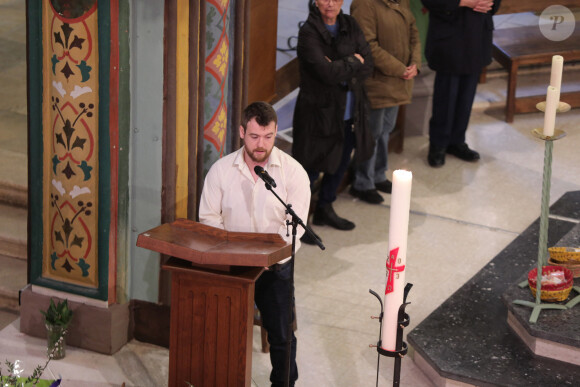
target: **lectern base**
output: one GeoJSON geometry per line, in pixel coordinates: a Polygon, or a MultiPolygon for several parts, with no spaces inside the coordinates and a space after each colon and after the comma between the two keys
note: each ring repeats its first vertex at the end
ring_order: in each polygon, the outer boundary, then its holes
{"type": "Polygon", "coordinates": [[[169,365],[169,386],[184,386],[186,381],[197,387],[209,386],[251,386],[251,377],[252,341],[254,306],[254,285],[264,268],[259,267],[238,267],[229,272],[225,272],[192,266],[189,262],[174,258],[170,258],[163,268],[172,272],[172,293],[169,365]]]}

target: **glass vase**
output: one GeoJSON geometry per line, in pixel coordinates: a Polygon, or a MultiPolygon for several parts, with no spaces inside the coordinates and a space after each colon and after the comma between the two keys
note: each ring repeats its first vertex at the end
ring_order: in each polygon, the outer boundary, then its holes
{"type": "Polygon", "coordinates": [[[66,341],[67,327],[61,325],[57,325],[45,324],[47,332],[47,355],[52,359],[56,360],[64,358],[66,353],[66,341]]]}

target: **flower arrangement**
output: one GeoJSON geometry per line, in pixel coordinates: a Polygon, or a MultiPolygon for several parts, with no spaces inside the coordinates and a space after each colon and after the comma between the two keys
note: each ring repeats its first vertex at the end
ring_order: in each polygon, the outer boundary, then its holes
{"type": "Polygon", "coordinates": [[[48,348],[47,353],[50,358],[57,359],[65,358],[65,337],[67,333],[68,327],[72,319],[73,313],[68,306],[68,300],[60,301],[56,305],[51,297],[49,308],[45,311],[41,311],[45,318],[45,326],[47,330],[48,348]]]}

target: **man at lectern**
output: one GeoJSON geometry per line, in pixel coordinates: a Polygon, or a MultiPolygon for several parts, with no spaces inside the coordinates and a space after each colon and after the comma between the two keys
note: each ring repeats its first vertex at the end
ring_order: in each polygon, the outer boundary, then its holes
{"type": "MultiPolygon", "coordinates": [[[[266,187],[264,181],[268,181],[278,195],[285,203],[290,204],[300,219],[307,219],[310,196],[310,182],[306,172],[299,163],[290,156],[274,146],[277,130],[277,115],[273,108],[265,102],[254,102],[243,111],[239,133],[245,144],[242,148],[220,159],[213,164],[206,177],[202,193],[199,214],[200,223],[236,232],[279,233],[286,241],[291,242],[291,228],[286,225],[286,220],[291,220],[282,204],[266,187]],[[264,169],[256,168],[265,176],[263,182],[255,170],[256,165],[264,169]]],[[[273,387],[285,385],[286,349],[291,303],[289,295],[293,284],[290,280],[292,271],[290,257],[268,268],[255,283],[255,302],[261,314],[263,327],[267,330],[272,368],[270,379],[273,387]]],[[[296,337],[291,329],[292,340],[290,366],[289,385],[293,386],[298,377],[296,361],[296,337]]],[[[300,245],[299,240],[305,230],[300,226],[297,231],[296,250],[300,245]]]]}

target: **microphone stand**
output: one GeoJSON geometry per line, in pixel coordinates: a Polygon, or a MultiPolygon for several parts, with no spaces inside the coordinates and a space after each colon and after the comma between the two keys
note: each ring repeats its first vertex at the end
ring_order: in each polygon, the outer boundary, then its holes
{"type": "Polygon", "coordinates": [[[292,204],[286,204],[272,188],[272,187],[269,183],[265,182],[265,186],[282,204],[286,209],[286,213],[290,215],[292,219],[291,221],[286,220],[286,225],[292,225],[292,242],[291,257],[289,263],[291,267],[289,293],[289,320],[287,332],[286,355],[286,360],[284,376],[285,383],[285,387],[289,387],[291,352],[293,329],[294,294],[294,263],[296,244],[297,225],[302,226],[306,232],[310,233],[313,238],[320,249],[325,250],[325,247],[310,227],[305,224],[292,208],[292,204]]]}

